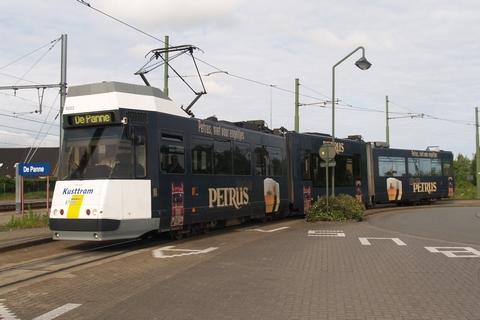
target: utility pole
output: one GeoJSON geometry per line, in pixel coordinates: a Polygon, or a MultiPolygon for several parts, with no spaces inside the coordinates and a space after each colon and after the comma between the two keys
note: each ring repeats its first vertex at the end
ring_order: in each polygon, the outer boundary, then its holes
{"type": "Polygon", "coordinates": [[[169,47],[169,37],[167,34],[165,37],[165,55],[164,74],[164,93],[167,97],[169,96],[168,81],[168,72],[169,66],[168,61],[169,57],[168,50],[167,50],[169,47]]]}
{"type": "Polygon", "coordinates": [[[480,199],[480,164],[479,143],[479,128],[478,111],[478,107],[475,108],[476,129],[476,147],[475,151],[476,163],[476,187],[477,193],[475,198],[480,199]]]}
{"type": "MultiPolygon", "coordinates": [[[[67,34],[62,34],[61,39],[61,66],[60,89],[60,102],[59,119],[60,125],[59,156],[59,160],[57,166],[60,164],[60,157],[62,148],[63,134],[63,112],[65,104],[67,92],[67,34]]],[[[57,173],[59,172],[57,169],[57,173]]]]}
{"type": "Polygon", "coordinates": [[[390,142],[389,127],[389,103],[388,94],[386,97],[386,141],[388,146],[390,146],[390,142]]]}
{"type": "Polygon", "coordinates": [[[299,105],[300,107],[299,98],[299,80],[297,77],[295,80],[295,109],[294,128],[295,132],[299,133],[299,105]]]}

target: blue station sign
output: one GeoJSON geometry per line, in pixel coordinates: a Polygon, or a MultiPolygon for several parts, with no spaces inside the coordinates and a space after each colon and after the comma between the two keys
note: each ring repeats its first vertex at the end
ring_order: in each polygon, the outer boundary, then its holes
{"type": "Polygon", "coordinates": [[[39,176],[47,176],[51,173],[51,168],[50,163],[46,162],[31,162],[29,163],[19,163],[19,174],[22,176],[30,177],[39,176]]]}

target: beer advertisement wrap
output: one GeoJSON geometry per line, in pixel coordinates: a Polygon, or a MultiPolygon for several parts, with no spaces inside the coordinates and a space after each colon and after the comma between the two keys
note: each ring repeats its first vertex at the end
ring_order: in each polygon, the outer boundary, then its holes
{"type": "Polygon", "coordinates": [[[171,186],[171,227],[179,227],[183,226],[184,222],[184,189],[183,182],[178,183],[172,183],[171,186]]]}
{"type": "Polygon", "coordinates": [[[275,181],[276,180],[270,178],[266,178],[264,181],[264,197],[266,209],[265,210],[266,213],[273,213],[278,211],[279,210],[280,200],[280,188],[279,183],[275,181]]]}
{"type": "Polygon", "coordinates": [[[391,178],[387,178],[386,183],[388,198],[389,201],[396,201],[401,200],[402,196],[402,181],[399,180],[395,178],[389,177],[391,178]]]}

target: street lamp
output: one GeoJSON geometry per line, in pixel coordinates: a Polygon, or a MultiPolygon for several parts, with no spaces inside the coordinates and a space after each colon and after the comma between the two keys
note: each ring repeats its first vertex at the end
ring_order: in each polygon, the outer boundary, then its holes
{"type": "MultiPolygon", "coordinates": [[[[354,50],[338,62],[332,67],[332,144],[335,145],[335,68],[359,50],[362,50],[362,57],[354,63],[355,65],[362,70],[366,70],[371,67],[371,63],[365,58],[365,51],[364,47],[360,46],[354,50]]],[[[335,171],[333,166],[332,175],[332,196],[335,196],[335,171]]],[[[328,180],[328,177],[325,178],[328,180]]]]}

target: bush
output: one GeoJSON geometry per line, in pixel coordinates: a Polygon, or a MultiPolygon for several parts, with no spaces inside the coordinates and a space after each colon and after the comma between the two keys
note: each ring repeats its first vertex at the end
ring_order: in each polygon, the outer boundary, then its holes
{"type": "Polygon", "coordinates": [[[469,199],[476,199],[476,186],[471,183],[472,182],[464,181],[458,181],[460,182],[456,182],[455,186],[454,195],[453,199],[458,199],[462,200],[469,199]]]}
{"type": "Polygon", "coordinates": [[[311,208],[306,213],[306,220],[310,222],[319,221],[341,221],[354,220],[361,221],[363,217],[364,207],[357,199],[351,196],[343,194],[337,196],[328,198],[329,204],[327,208],[327,200],[325,196],[312,204],[311,208]]]}
{"type": "Polygon", "coordinates": [[[14,215],[12,215],[10,220],[5,226],[6,229],[16,229],[33,228],[48,227],[48,214],[44,213],[34,213],[31,209],[27,213],[17,217],[14,215]]]}

